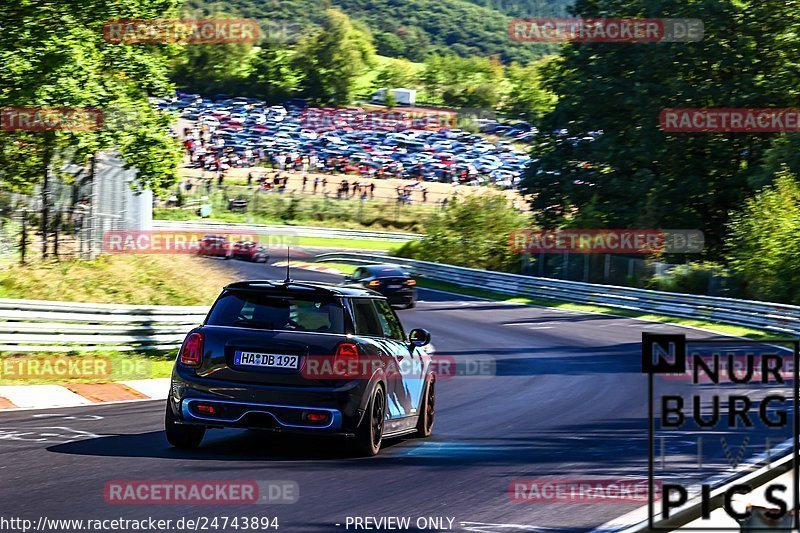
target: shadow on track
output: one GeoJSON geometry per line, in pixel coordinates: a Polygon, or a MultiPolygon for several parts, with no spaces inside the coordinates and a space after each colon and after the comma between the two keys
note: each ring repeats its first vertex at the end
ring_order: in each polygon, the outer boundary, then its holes
{"type": "Polygon", "coordinates": [[[371,468],[390,467],[400,465],[446,471],[455,467],[510,466],[520,475],[530,468],[540,474],[547,471],[547,464],[560,465],[551,472],[564,474],[563,462],[573,462],[578,473],[618,474],[621,468],[630,468],[631,464],[644,467],[647,459],[646,419],[632,419],[623,421],[599,421],[591,427],[567,426],[507,437],[476,436],[451,438],[440,436],[427,439],[393,439],[386,441],[380,455],[373,458],[354,458],[335,440],[272,435],[238,430],[212,431],[199,449],[189,451],[170,448],[161,431],[133,434],[119,434],[55,445],[47,448],[48,452],[103,457],[152,458],[233,462],[242,462],[242,469],[251,463],[281,463],[307,461],[303,470],[323,470],[339,467],[344,460],[353,468],[363,466],[371,468]]]}

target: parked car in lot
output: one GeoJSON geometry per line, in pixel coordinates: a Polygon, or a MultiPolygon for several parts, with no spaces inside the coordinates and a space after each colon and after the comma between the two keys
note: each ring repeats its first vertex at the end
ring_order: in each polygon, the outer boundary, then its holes
{"type": "Polygon", "coordinates": [[[202,237],[199,241],[199,245],[198,254],[213,257],[222,257],[226,259],[230,259],[232,252],[232,246],[225,235],[218,235],[210,234],[202,237]]]}
{"type": "Polygon", "coordinates": [[[376,291],[386,297],[391,305],[403,305],[406,309],[415,307],[417,298],[416,289],[416,281],[398,266],[389,264],[371,265],[356,268],[352,275],[345,278],[345,285],[358,286],[376,291]]]}
{"type": "MultiPolygon", "coordinates": [[[[256,152],[263,148],[268,156],[295,152],[301,156],[314,156],[319,161],[346,160],[352,173],[372,170],[405,178],[420,178],[424,180],[478,185],[492,180],[489,172],[500,169],[512,172],[516,178],[521,177],[525,164],[516,165],[516,158],[528,157],[523,151],[507,144],[496,146],[482,136],[426,120],[399,119],[402,112],[378,112],[374,115],[364,115],[364,109],[307,108],[304,100],[289,100],[280,105],[269,105],[263,101],[217,95],[213,101],[192,95],[181,95],[158,107],[184,112],[218,139],[223,136],[226,148],[232,145],[228,142],[231,135],[237,135],[237,148],[240,154],[247,149],[256,152]],[[500,156],[513,155],[515,160],[503,160],[488,166],[487,156],[500,156]],[[443,165],[437,155],[450,155],[443,165]],[[388,117],[397,113],[397,119],[388,117]]],[[[505,128],[500,133],[517,142],[517,136],[531,133],[535,128],[524,122],[502,123],[495,122],[489,125],[505,128]]]]}
{"type": "Polygon", "coordinates": [[[224,288],[202,325],[191,330],[185,339],[174,364],[165,417],[166,438],[174,446],[187,449],[199,446],[207,429],[232,427],[345,438],[360,455],[377,455],[384,438],[413,434],[424,438],[431,434],[435,411],[435,376],[430,356],[421,348],[430,342],[430,333],[418,328],[407,334],[386,298],[373,291],[318,283],[260,281],[239,281],[224,288]]]}
{"type": "Polygon", "coordinates": [[[269,259],[269,253],[268,249],[253,241],[238,241],[233,244],[232,251],[233,258],[245,260],[253,262],[267,262],[269,259]]]}

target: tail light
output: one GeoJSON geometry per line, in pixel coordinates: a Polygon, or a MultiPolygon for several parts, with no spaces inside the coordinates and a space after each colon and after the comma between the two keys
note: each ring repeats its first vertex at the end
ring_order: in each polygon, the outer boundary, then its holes
{"type": "Polygon", "coordinates": [[[338,345],[334,358],[334,368],[336,369],[340,368],[349,369],[351,364],[357,364],[359,358],[357,345],[347,342],[343,342],[338,345]]]}
{"type": "Polygon", "coordinates": [[[203,337],[201,333],[196,332],[191,334],[185,339],[180,352],[180,362],[186,366],[195,367],[199,366],[202,362],[203,350],[203,337]]]}
{"type": "Polygon", "coordinates": [[[368,286],[373,287],[377,287],[381,285],[381,284],[380,280],[373,280],[368,283],[368,286]]]}
{"type": "Polygon", "coordinates": [[[328,421],[329,413],[320,411],[309,411],[311,412],[303,411],[302,417],[305,421],[317,424],[322,423],[328,421]]]}
{"type": "Polygon", "coordinates": [[[214,406],[206,404],[198,404],[196,407],[197,411],[207,414],[214,415],[216,414],[216,410],[215,410],[214,406]]]}
{"type": "Polygon", "coordinates": [[[414,286],[416,285],[416,281],[413,279],[407,279],[405,283],[409,286],[414,286]]]}

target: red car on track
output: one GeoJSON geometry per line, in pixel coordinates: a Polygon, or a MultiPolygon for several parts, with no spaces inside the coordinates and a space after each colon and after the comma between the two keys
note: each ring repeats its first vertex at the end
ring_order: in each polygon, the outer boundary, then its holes
{"type": "Polygon", "coordinates": [[[269,253],[266,248],[253,241],[239,241],[234,243],[232,249],[232,257],[236,259],[241,259],[253,262],[262,262],[266,263],[269,259],[269,253]]]}
{"type": "Polygon", "coordinates": [[[216,235],[210,234],[202,237],[199,242],[199,247],[198,254],[213,257],[222,257],[226,259],[230,258],[232,254],[232,247],[225,235],[216,235]]]}

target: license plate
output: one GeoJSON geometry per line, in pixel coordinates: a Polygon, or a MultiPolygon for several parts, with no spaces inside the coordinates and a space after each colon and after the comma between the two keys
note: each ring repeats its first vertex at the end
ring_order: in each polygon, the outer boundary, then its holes
{"type": "Polygon", "coordinates": [[[388,285],[387,288],[390,289],[398,289],[402,286],[400,285],[388,285]]]}
{"type": "Polygon", "coordinates": [[[295,355],[259,353],[255,352],[236,351],[234,355],[234,364],[244,366],[262,367],[271,368],[278,368],[297,369],[299,365],[299,356],[295,355]]]}

